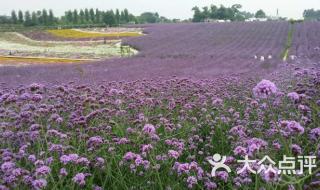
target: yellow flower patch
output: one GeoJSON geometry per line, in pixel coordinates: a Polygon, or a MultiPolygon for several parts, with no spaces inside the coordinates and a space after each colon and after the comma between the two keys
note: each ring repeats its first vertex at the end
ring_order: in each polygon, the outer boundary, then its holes
{"type": "Polygon", "coordinates": [[[117,32],[111,33],[93,32],[87,32],[78,30],[70,29],[58,29],[54,30],[48,30],[46,31],[55,36],[66,38],[78,38],[76,39],[83,38],[88,38],[107,37],[134,37],[141,36],[142,34],[138,32],[123,32],[115,33],[117,32]]]}
{"type": "Polygon", "coordinates": [[[9,56],[0,56],[0,63],[37,63],[74,63],[88,61],[90,60],[75,59],[59,58],[55,58],[33,57],[27,57],[9,56]]]}

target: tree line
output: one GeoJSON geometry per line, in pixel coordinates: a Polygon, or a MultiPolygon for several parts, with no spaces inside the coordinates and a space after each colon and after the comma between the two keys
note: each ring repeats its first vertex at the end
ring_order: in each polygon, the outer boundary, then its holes
{"type": "Polygon", "coordinates": [[[249,18],[265,18],[267,17],[264,11],[263,10],[259,10],[254,14],[249,12],[243,11],[241,11],[242,5],[238,4],[235,4],[230,7],[226,7],[222,5],[219,7],[215,5],[211,5],[210,7],[206,6],[201,9],[197,6],[192,9],[194,13],[193,16],[192,21],[195,22],[203,22],[207,19],[220,20],[241,21],[243,21],[249,18]]]}
{"type": "Polygon", "coordinates": [[[320,21],[320,10],[308,9],[303,12],[303,16],[305,20],[315,20],[320,21]]]}
{"type": "Polygon", "coordinates": [[[10,16],[0,16],[0,24],[9,24],[29,26],[45,26],[68,25],[81,25],[90,24],[94,25],[99,24],[104,24],[110,26],[116,26],[121,24],[136,23],[147,23],[168,22],[172,22],[172,20],[162,17],[157,13],[147,12],[143,13],[139,16],[135,16],[126,9],[122,10],[117,9],[104,11],[97,9],[86,9],[79,9],[70,10],[66,11],[64,15],[60,17],[55,16],[52,10],[47,10],[45,9],[31,12],[27,11],[24,12],[20,10],[18,11],[13,10],[10,16]]]}

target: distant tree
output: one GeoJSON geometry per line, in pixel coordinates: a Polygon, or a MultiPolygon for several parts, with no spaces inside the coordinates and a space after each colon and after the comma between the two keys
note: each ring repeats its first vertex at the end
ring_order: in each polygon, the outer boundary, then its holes
{"type": "Polygon", "coordinates": [[[48,13],[46,9],[43,9],[42,12],[42,21],[44,25],[48,25],[49,17],[48,18],[48,13]]]}
{"type": "Polygon", "coordinates": [[[96,9],[95,14],[95,23],[98,23],[96,24],[101,23],[101,11],[98,10],[100,9],[96,9]]]}
{"type": "Polygon", "coordinates": [[[132,22],[137,23],[138,22],[136,17],[132,14],[129,13],[129,22],[132,22]]]}
{"type": "Polygon", "coordinates": [[[217,5],[212,5],[209,7],[206,6],[202,8],[202,11],[199,7],[195,7],[192,9],[194,13],[192,20],[194,22],[202,22],[206,20],[206,19],[221,20],[241,21],[243,21],[248,18],[249,18],[255,15],[254,14],[246,12],[241,11],[243,5],[239,4],[235,4],[230,7],[226,7],[222,5],[220,5],[220,7],[215,6],[217,5]]]}
{"type": "Polygon", "coordinates": [[[217,19],[217,13],[218,7],[214,5],[211,5],[210,8],[210,13],[209,18],[213,19],[217,19]]]}
{"type": "Polygon", "coordinates": [[[18,22],[18,20],[16,12],[13,10],[11,13],[11,19],[13,24],[17,24],[18,22]]]}
{"type": "Polygon", "coordinates": [[[11,18],[7,16],[0,15],[0,24],[8,24],[12,23],[11,18]]]}
{"type": "Polygon", "coordinates": [[[92,7],[89,12],[90,18],[90,19],[94,24],[95,22],[95,15],[94,10],[92,7]]]}
{"type": "Polygon", "coordinates": [[[221,5],[219,9],[217,11],[217,18],[223,20],[225,20],[229,18],[228,13],[228,12],[227,8],[222,5],[221,5]]]}
{"type": "MultiPolygon", "coordinates": [[[[58,23],[61,24],[82,24],[89,23],[100,24],[105,23],[111,26],[114,26],[120,24],[125,24],[133,22],[136,23],[147,23],[168,22],[172,22],[172,20],[161,16],[157,13],[147,12],[143,13],[139,16],[135,16],[129,13],[128,8],[121,11],[118,9],[115,10],[101,11],[97,8],[96,10],[87,8],[78,10],[77,9],[71,10],[66,11],[63,16],[59,17],[55,17],[53,11],[44,9],[32,12],[28,11],[24,12],[18,10],[18,15],[14,10],[11,12],[11,16],[0,16],[0,23],[23,24],[27,26],[41,25],[48,26],[52,26],[58,23]]],[[[211,9],[205,7],[204,10],[206,17],[210,17],[211,9]]]]}
{"type": "Polygon", "coordinates": [[[72,16],[73,20],[73,24],[78,24],[79,20],[78,12],[75,8],[73,12],[73,18],[72,16]]]}
{"type": "Polygon", "coordinates": [[[208,7],[206,6],[201,9],[203,10],[202,13],[203,18],[210,18],[210,11],[208,7]]]}
{"type": "Polygon", "coordinates": [[[65,18],[66,22],[70,24],[71,23],[73,23],[73,14],[71,10],[70,10],[66,12],[65,13],[65,18]]]}
{"type": "Polygon", "coordinates": [[[119,9],[116,9],[115,16],[117,26],[119,23],[120,25],[120,14],[119,9]]]}
{"type": "Polygon", "coordinates": [[[38,21],[37,13],[36,12],[32,12],[31,18],[32,24],[33,25],[38,25],[39,24],[38,21]]]}
{"type": "Polygon", "coordinates": [[[36,14],[37,14],[37,16],[38,24],[42,25],[43,23],[42,11],[38,10],[36,14]]]}
{"type": "Polygon", "coordinates": [[[244,17],[240,11],[240,10],[242,7],[243,6],[239,4],[235,4],[231,6],[231,11],[232,9],[233,13],[231,20],[234,21],[241,21],[245,20],[244,17]]]}
{"type": "Polygon", "coordinates": [[[20,10],[19,9],[18,16],[18,23],[23,24],[24,20],[24,16],[22,11],[20,10]]]}
{"type": "Polygon", "coordinates": [[[231,9],[235,10],[233,11],[235,12],[239,12],[239,11],[242,7],[242,5],[240,4],[235,4],[231,6],[231,9]]]}
{"type": "Polygon", "coordinates": [[[79,20],[81,24],[84,24],[86,22],[85,13],[83,10],[84,9],[80,9],[79,17],[80,19],[79,20]]]}
{"type": "Polygon", "coordinates": [[[55,19],[53,11],[50,9],[49,12],[48,21],[48,25],[53,25],[55,23],[55,19]]]}
{"type": "Polygon", "coordinates": [[[31,19],[31,15],[29,11],[26,11],[24,15],[25,19],[24,17],[24,26],[32,26],[33,24],[31,19]]]}
{"type": "Polygon", "coordinates": [[[203,14],[199,8],[199,7],[196,6],[191,9],[195,12],[194,13],[192,21],[195,22],[203,22],[205,18],[203,14]]]}
{"type": "Polygon", "coordinates": [[[142,23],[155,23],[159,21],[159,15],[158,13],[146,12],[144,13],[142,13],[139,17],[139,22],[142,23]]]}
{"type": "Polygon", "coordinates": [[[320,10],[308,9],[306,10],[304,10],[303,15],[303,16],[305,20],[319,20],[320,22],[320,10]]]}
{"type": "Polygon", "coordinates": [[[124,9],[123,13],[124,15],[124,22],[127,23],[129,22],[129,13],[127,9],[124,9]]]}
{"type": "Polygon", "coordinates": [[[89,10],[86,8],[84,12],[85,14],[85,20],[86,22],[90,22],[90,17],[89,10]]]}
{"type": "Polygon", "coordinates": [[[255,18],[266,18],[266,15],[264,11],[260,9],[260,10],[257,11],[255,15],[255,18]]]}
{"type": "Polygon", "coordinates": [[[113,11],[111,10],[107,11],[103,14],[103,22],[108,25],[111,26],[115,26],[116,22],[115,15],[113,11]]]}
{"type": "Polygon", "coordinates": [[[120,14],[120,23],[125,23],[125,20],[124,11],[121,11],[120,14]]]}

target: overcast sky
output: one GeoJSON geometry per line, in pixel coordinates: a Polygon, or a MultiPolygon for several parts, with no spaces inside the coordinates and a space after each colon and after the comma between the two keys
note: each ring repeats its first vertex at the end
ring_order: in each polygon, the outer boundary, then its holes
{"type": "Polygon", "coordinates": [[[191,8],[195,6],[203,7],[212,4],[218,5],[222,4],[228,6],[238,3],[243,5],[243,10],[254,12],[261,8],[269,15],[276,15],[276,10],[279,9],[280,16],[291,18],[301,18],[303,10],[311,8],[320,9],[320,0],[0,0],[0,14],[10,14],[11,10],[16,9],[29,10],[31,11],[45,8],[48,9],[53,9],[56,14],[59,15],[63,14],[65,10],[78,8],[98,8],[102,10],[119,8],[120,9],[128,8],[130,12],[136,15],[146,11],[158,12],[161,15],[170,18],[177,18],[184,19],[192,17],[192,13],[191,8]]]}

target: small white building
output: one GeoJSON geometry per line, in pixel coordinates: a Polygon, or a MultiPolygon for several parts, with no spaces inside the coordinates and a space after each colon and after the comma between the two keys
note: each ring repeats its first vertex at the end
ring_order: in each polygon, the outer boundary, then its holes
{"type": "Polygon", "coordinates": [[[251,18],[244,20],[247,22],[254,22],[255,21],[264,22],[268,20],[267,18],[251,18]]]}

